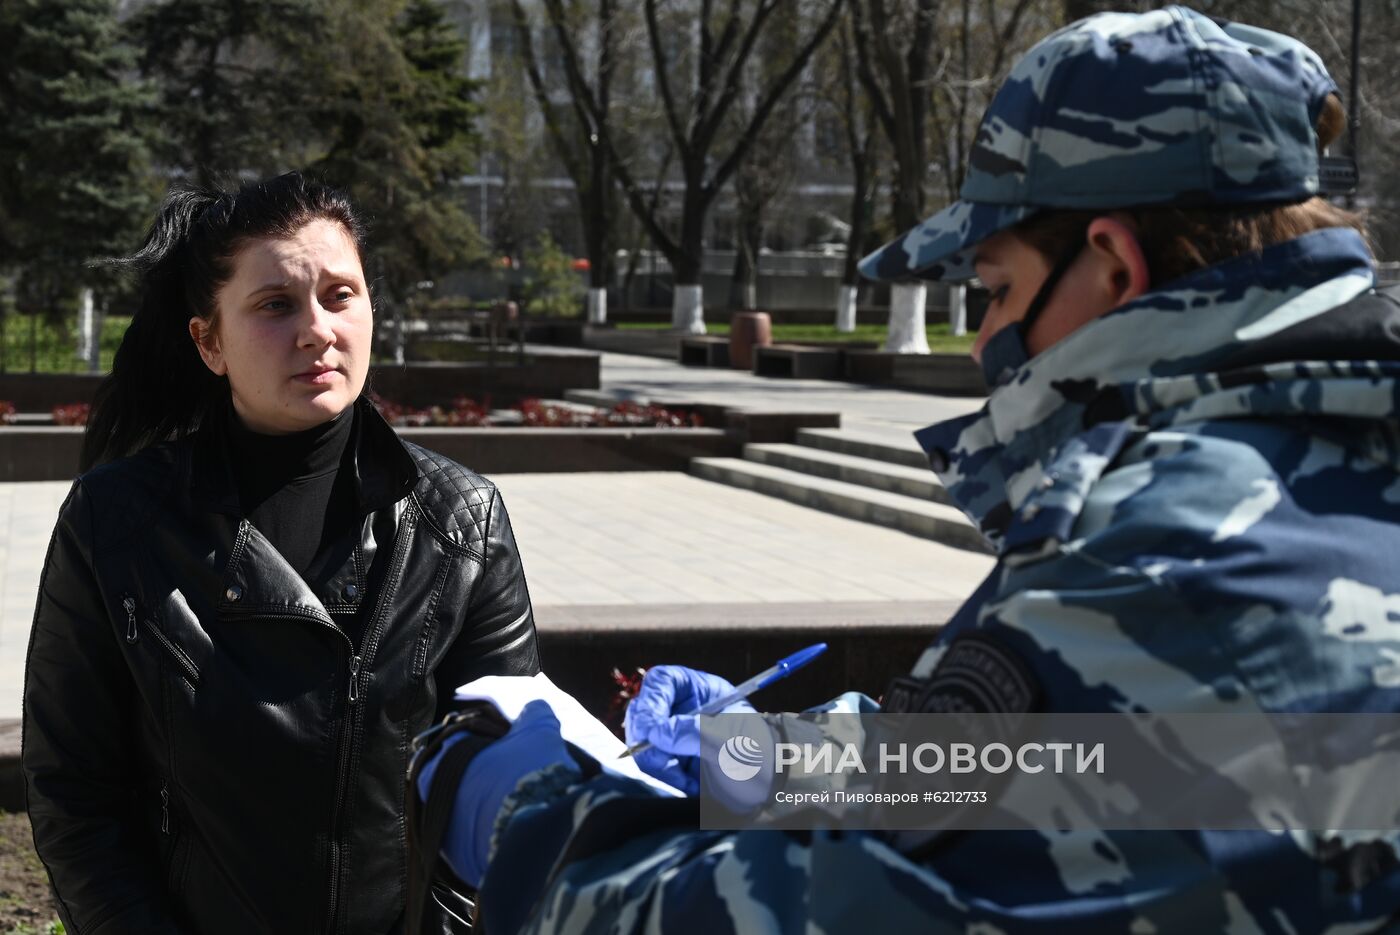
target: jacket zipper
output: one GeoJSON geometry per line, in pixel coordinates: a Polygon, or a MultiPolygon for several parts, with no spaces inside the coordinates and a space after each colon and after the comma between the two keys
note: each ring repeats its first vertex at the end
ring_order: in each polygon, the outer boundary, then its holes
{"type": "Polygon", "coordinates": [[[199,679],[199,672],[189,657],[162,633],[153,620],[147,618],[143,622],[152,635],[166,650],[180,668],[191,685],[198,685],[199,679]]]}
{"type": "Polygon", "coordinates": [[[411,499],[396,533],[394,551],[380,591],[363,653],[358,653],[349,636],[327,616],[314,613],[291,613],[269,614],[249,611],[242,615],[237,608],[227,608],[225,612],[237,616],[295,619],[313,622],[330,630],[340,636],[347,646],[350,669],[347,688],[349,724],[341,745],[330,833],[330,874],[326,929],[327,934],[334,932],[338,908],[343,844],[340,840],[339,827],[347,792],[349,767],[352,761],[360,715],[360,674],[366,661],[372,661],[384,617],[396,588],[416,517],[411,499]]]}
{"type": "Polygon", "coordinates": [[[366,633],[360,656],[353,657],[350,694],[352,704],[359,700],[358,685],[361,659],[372,660],[375,656],[387,607],[395,594],[409,539],[416,524],[416,515],[411,508],[405,512],[391,561],[370,626],[366,633]]]}
{"type": "Polygon", "coordinates": [[[137,642],[138,634],[136,624],[136,601],[130,595],[124,595],[122,601],[122,605],[127,615],[128,621],[128,626],[126,636],[126,640],[129,644],[137,642]]]}
{"type": "MultiPolygon", "coordinates": [[[[330,907],[328,917],[327,932],[331,932],[336,908],[340,858],[340,844],[337,839],[337,829],[346,780],[345,775],[349,761],[349,740],[343,732],[337,771],[337,789],[335,807],[332,816],[330,839],[331,878],[330,883],[330,907]]],[[[356,654],[354,645],[349,636],[328,617],[311,612],[303,613],[262,613],[255,610],[244,612],[239,608],[228,608],[224,611],[232,616],[254,616],[266,619],[290,619],[313,623],[338,635],[347,647],[347,655],[351,662],[350,692],[358,699],[356,684],[360,657],[356,654]]],[[[351,702],[351,715],[353,719],[357,705],[351,702]]]]}
{"type": "Polygon", "coordinates": [[[160,787],[161,809],[161,834],[169,838],[167,845],[168,860],[165,867],[167,885],[171,894],[179,893],[182,888],[185,864],[187,856],[188,836],[177,821],[172,830],[171,819],[172,807],[178,814],[178,803],[172,806],[173,797],[170,791],[168,778],[163,778],[160,787]]]}
{"type": "Polygon", "coordinates": [[[331,870],[326,929],[327,933],[334,932],[338,909],[343,843],[340,839],[340,821],[347,792],[350,765],[353,761],[360,724],[360,675],[364,662],[373,660],[386,611],[396,591],[408,545],[416,519],[411,499],[396,532],[394,549],[389,567],[386,571],[361,653],[357,654],[351,646],[351,668],[347,699],[350,709],[350,721],[347,741],[343,745],[331,826],[331,870]]]}
{"type": "MultiPolygon", "coordinates": [[[[142,621],[153,637],[158,641],[180,668],[187,680],[193,685],[197,685],[199,681],[198,669],[185,653],[160,631],[153,619],[147,617],[142,621]]],[[[137,602],[129,595],[123,597],[122,604],[128,619],[126,638],[127,644],[135,644],[139,639],[139,631],[137,625],[137,602]]]]}

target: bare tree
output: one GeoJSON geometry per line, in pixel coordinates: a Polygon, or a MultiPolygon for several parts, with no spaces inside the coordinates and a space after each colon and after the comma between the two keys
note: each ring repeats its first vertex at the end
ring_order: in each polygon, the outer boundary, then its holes
{"type": "Polygon", "coordinates": [[[668,258],[674,276],[673,327],[680,331],[703,334],[703,296],[700,280],[705,220],[719,193],[750,152],[766,120],[836,24],[844,0],[815,0],[823,11],[809,35],[794,45],[786,63],[757,94],[757,102],[746,124],[722,136],[721,131],[732,118],[743,72],[764,30],[778,10],[791,11],[794,0],[729,0],[723,13],[717,14],[715,0],[699,0],[698,15],[689,20],[688,33],[662,27],[663,0],[644,0],[644,15],[656,90],[662,104],[684,185],[679,232],[673,232],[653,209],[645,191],[620,153],[600,101],[584,76],[576,38],[570,34],[562,0],[544,0],[564,57],[570,83],[587,114],[589,129],[609,151],[611,170],[656,248],[668,258]],[[718,147],[722,138],[730,141],[728,147],[718,147]],[[676,43],[678,36],[689,43],[676,43]]]}
{"type": "Polygon", "coordinates": [[[859,92],[856,75],[856,44],[852,23],[849,19],[841,31],[838,51],[840,56],[838,105],[851,172],[852,194],[849,225],[846,240],[846,252],[837,304],[836,327],[839,332],[855,331],[860,281],[858,262],[866,247],[866,242],[872,227],[875,194],[879,177],[875,161],[879,141],[876,112],[869,97],[859,92]]]}
{"type": "MultiPolygon", "coordinates": [[[[644,227],[633,217],[627,215],[634,222],[624,235],[630,247],[627,251],[627,264],[623,272],[621,287],[622,308],[627,308],[634,280],[639,268],[639,263],[646,246],[647,233],[644,227]]],[[[647,206],[649,215],[656,216],[661,209],[662,200],[665,193],[665,181],[669,173],[674,156],[674,148],[667,146],[664,151],[655,174],[655,180],[649,192],[647,206]]]]}
{"type": "MultiPolygon", "coordinates": [[[[591,37],[595,52],[592,76],[569,82],[573,120],[552,100],[536,51],[533,24],[520,0],[511,1],[524,67],[555,152],[573,182],[579,204],[589,268],[588,321],[598,324],[606,320],[607,292],[613,261],[611,253],[614,189],[609,150],[592,127],[591,115],[581,90],[588,90],[597,108],[598,122],[606,126],[611,118],[612,87],[617,66],[617,32],[619,27],[612,0],[597,0],[596,15],[592,20],[591,37]]],[[[562,5],[550,4],[550,16],[564,12],[562,5]]],[[[570,29],[569,34],[577,37],[578,33],[570,29]]]]}
{"type": "Polygon", "coordinates": [[[984,0],[981,9],[975,11],[971,0],[959,0],[953,22],[956,50],[951,50],[935,79],[930,112],[934,139],[942,144],[935,147],[942,169],[942,176],[948,200],[955,199],[964,176],[974,137],[981,115],[1014,59],[1017,48],[1015,40],[1032,4],[1031,0],[1011,0],[1006,16],[999,15],[997,0],[984,0]]]}
{"type": "MultiPolygon", "coordinates": [[[[815,99],[807,87],[798,87],[782,98],[760,131],[747,157],[740,163],[731,180],[736,207],[735,263],[731,280],[729,303],[732,308],[753,309],[757,307],[758,265],[771,210],[790,190],[802,162],[802,129],[810,120],[815,99]]],[[[780,51],[800,37],[802,22],[794,17],[779,24],[760,41],[759,51],[745,76],[753,86],[760,87],[771,77],[775,64],[781,62],[780,51]]],[[[752,120],[752,109],[758,102],[754,95],[740,93],[736,126],[748,126],[752,120]]]]}
{"type": "MultiPolygon", "coordinates": [[[[854,0],[852,7],[853,37],[857,55],[857,72],[877,118],[890,143],[893,159],[893,218],[896,229],[905,231],[924,217],[924,178],[928,162],[926,128],[931,99],[928,89],[933,60],[938,0],[918,0],[906,11],[907,21],[897,25],[885,0],[854,0]]],[[[889,331],[884,349],[902,353],[928,353],[924,322],[926,294],[924,285],[900,283],[891,288],[889,331]]]]}
{"type": "MultiPolygon", "coordinates": [[[[927,0],[902,5],[885,0],[853,0],[852,17],[857,73],[893,152],[892,214],[895,230],[904,231],[920,222],[928,212],[925,182],[931,163],[940,173],[948,200],[956,198],[981,114],[1021,46],[1033,0],[984,0],[974,9],[974,0],[960,0],[956,5],[927,0]]],[[[892,289],[887,351],[924,353],[928,351],[924,322],[926,288],[922,283],[897,283],[892,289]]],[[[1057,20],[1061,9],[1050,10],[1043,2],[1038,9],[1057,20]]]]}

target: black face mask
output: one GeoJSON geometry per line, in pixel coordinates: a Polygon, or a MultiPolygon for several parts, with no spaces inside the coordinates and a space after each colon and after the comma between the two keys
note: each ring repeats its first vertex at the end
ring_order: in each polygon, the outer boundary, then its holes
{"type": "Polygon", "coordinates": [[[1052,269],[1031,301],[1024,316],[1019,321],[1004,327],[993,336],[984,347],[980,359],[980,365],[989,389],[995,389],[1012,381],[1016,372],[1032,358],[1026,346],[1026,337],[1052,295],[1056,286],[1083,249],[1081,241],[1063,254],[1052,269]]]}

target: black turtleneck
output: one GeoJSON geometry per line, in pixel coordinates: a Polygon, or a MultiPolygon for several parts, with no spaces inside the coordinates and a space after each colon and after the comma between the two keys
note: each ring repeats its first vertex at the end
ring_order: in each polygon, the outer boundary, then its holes
{"type": "Polygon", "coordinates": [[[303,578],[321,548],[342,534],[355,513],[355,492],[351,473],[339,470],[352,435],[356,417],[353,404],[331,421],[304,431],[285,435],[266,435],[248,429],[229,406],[231,456],[243,513],[303,578]]]}

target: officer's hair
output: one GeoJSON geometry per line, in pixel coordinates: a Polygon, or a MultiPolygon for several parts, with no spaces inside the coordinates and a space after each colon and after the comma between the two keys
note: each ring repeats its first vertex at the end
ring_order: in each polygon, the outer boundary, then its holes
{"type": "Polygon", "coordinates": [[[228,378],[214,375],[203,362],[188,330],[191,316],[202,317],[205,337],[218,331],[217,292],[232,277],[234,257],[250,240],[289,238],[312,220],[330,220],[343,226],[363,256],[364,227],[349,199],[343,193],[293,172],[271,179],[246,184],[234,191],[186,187],[168,193],[139,252],[113,263],[138,273],[141,298],[115,356],[112,370],[96,390],[80,456],[80,470],[135,452],[151,444],[186,436],[228,401],[228,378]]]}
{"type": "MultiPolygon", "coordinates": [[[[1321,229],[1337,227],[1353,229],[1367,237],[1363,218],[1318,196],[1300,203],[1226,206],[1151,206],[1125,209],[1134,222],[1154,288],[1195,271],[1321,229]]],[[[1068,244],[1084,242],[1089,224],[1107,211],[1045,211],[1022,222],[1011,230],[1053,264],[1062,256],[1068,244]]],[[[1333,94],[1327,98],[1316,124],[1320,154],[1337,139],[1346,123],[1341,101],[1333,94]]]]}

